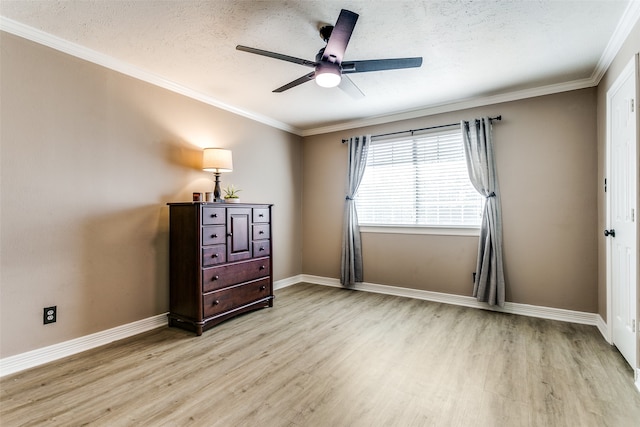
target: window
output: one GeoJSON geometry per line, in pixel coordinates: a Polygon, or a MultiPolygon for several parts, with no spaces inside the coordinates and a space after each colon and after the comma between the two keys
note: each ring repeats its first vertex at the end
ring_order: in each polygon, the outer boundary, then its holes
{"type": "Polygon", "coordinates": [[[363,226],[399,226],[457,228],[476,228],[480,226],[484,200],[469,181],[460,128],[407,137],[372,141],[369,149],[366,169],[355,200],[358,212],[359,224],[363,226]]]}

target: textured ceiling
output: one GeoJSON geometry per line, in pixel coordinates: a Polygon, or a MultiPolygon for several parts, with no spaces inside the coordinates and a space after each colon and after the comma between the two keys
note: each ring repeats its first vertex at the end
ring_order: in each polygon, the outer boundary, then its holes
{"type": "Polygon", "coordinates": [[[593,78],[594,73],[629,4],[628,0],[586,1],[244,1],[145,1],[107,0],[23,1],[1,0],[0,14],[11,21],[60,38],[127,64],[243,112],[270,119],[303,134],[345,122],[444,105],[461,101],[593,78]],[[306,67],[234,50],[240,44],[312,60],[324,44],[318,34],[318,24],[335,22],[342,7],[360,14],[344,60],[357,60],[412,56],[423,56],[422,68],[350,75],[366,96],[361,99],[353,99],[337,88],[324,89],[311,82],[279,94],[272,90],[309,72],[306,67]]]}

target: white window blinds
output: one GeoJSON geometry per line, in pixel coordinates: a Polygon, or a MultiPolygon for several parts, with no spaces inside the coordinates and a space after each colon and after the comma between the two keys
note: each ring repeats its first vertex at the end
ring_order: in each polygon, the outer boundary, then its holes
{"type": "Polygon", "coordinates": [[[391,225],[444,227],[448,228],[463,227],[480,227],[483,200],[469,181],[462,143],[462,135],[460,129],[456,129],[429,133],[424,135],[373,141],[369,149],[366,169],[355,200],[360,225],[391,225]]]}

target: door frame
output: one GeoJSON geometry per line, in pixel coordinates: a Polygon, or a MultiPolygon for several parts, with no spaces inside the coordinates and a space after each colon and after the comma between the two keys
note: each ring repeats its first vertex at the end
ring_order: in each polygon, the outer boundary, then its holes
{"type": "MultiPolygon", "coordinates": [[[[639,69],[640,63],[639,54],[635,54],[616,79],[612,86],[607,90],[606,99],[606,140],[605,179],[609,182],[611,166],[611,122],[612,114],[611,103],[612,93],[622,85],[631,74],[635,79],[635,89],[636,139],[636,153],[635,166],[636,172],[640,177],[640,112],[637,104],[640,99],[640,86],[639,69]]],[[[640,353],[639,334],[640,324],[639,319],[640,307],[640,227],[636,226],[636,325],[635,329],[636,339],[636,360],[633,368],[636,387],[640,390],[640,353]]],[[[612,270],[611,265],[612,239],[606,239],[606,287],[607,331],[608,335],[606,338],[609,344],[613,344],[612,298],[612,270]]],[[[611,219],[611,191],[605,191],[605,200],[606,228],[610,229],[611,219]]],[[[639,218],[638,206],[640,202],[640,184],[636,190],[636,225],[639,218]]]]}

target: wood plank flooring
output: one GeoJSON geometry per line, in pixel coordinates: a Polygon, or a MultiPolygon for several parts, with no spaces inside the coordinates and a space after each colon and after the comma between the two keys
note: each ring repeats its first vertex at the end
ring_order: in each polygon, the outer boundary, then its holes
{"type": "Polygon", "coordinates": [[[222,324],[200,336],[172,328],[163,328],[3,378],[0,382],[0,423],[3,427],[24,426],[479,426],[595,426],[636,427],[640,425],[640,394],[634,387],[631,369],[617,352],[604,341],[595,327],[510,315],[417,300],[304,284],[300,284],[277,291],[274,308],[256,311],[222,324]]]}

